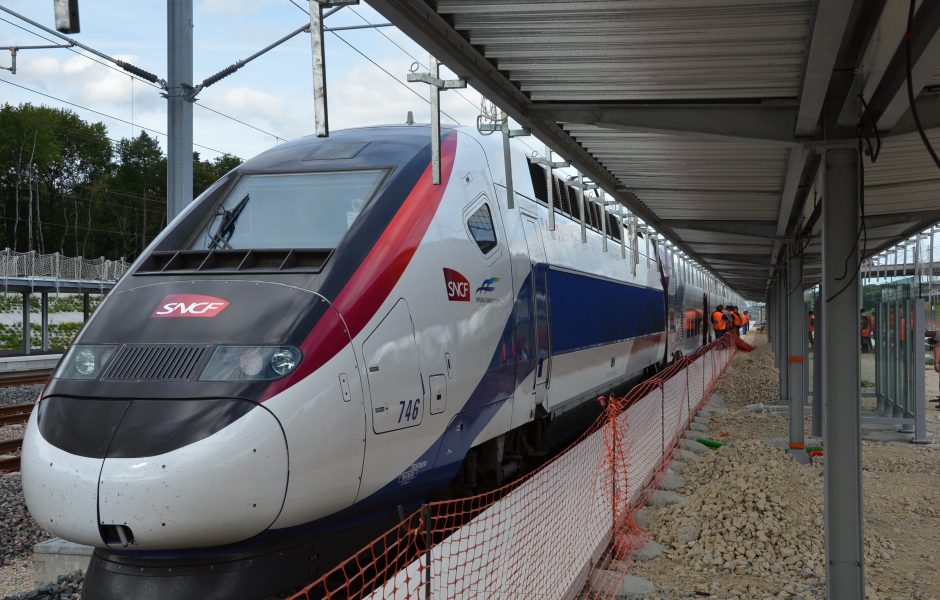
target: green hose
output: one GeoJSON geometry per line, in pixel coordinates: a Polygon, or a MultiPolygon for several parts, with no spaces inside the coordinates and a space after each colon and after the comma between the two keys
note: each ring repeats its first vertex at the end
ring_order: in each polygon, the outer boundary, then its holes
{"type": "Polygon", "coordinates": [[[716,449],[721,447],[725,444],[712,440],[705,438],[698,438],[696,441],[701,444],[710,448],[716,449]]]}

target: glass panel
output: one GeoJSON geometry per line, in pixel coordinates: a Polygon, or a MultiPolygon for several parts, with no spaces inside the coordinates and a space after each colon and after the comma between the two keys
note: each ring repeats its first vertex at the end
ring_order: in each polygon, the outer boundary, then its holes
{"type": "Polygon", "coordinates": [[[484,203],[468,220],[468,227],[473,238],[483,253],[486,254],[496,247],[497,243],[494,225],[488,205],[484,203]]]}
{"type": "Polygon", "coordinates": [[[213,249],[313,248],[330,249],[337,246],[371,197],[384,175],[383,170],[382,171],[298,173],[267,175],[250,175],[243,177],[216,211],[206,227],[189,247],[196,250],[213,249]]]}

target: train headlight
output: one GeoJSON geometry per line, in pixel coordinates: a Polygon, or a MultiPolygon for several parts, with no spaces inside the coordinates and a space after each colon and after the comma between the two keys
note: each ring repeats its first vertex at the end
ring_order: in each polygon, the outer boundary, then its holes
{"type": "Polygon", "coordinates": [[[88,376],[93,374],[97,369],[97,358],[92,350],[86,348],[82,348],[76,352],[72,362],[75,369],[79,374],[88,376]]]}
{"type": "Polygon", "coordinates": [[[270,360],[271,367],[278,375],[283,376],[289,373],[296,367],[299,357],[299,353],[292,348],[280,348],[273,353],[270,360]]]}
{"type": "Polygon", "coordinates": [[[63,379],[96,379],[115,350],[116,345],[75,345],[69,351],[59,365],[53,377],[63,379]]]}
{"type": "Polygon", "coordinates": [[[235,381],[270,380],[282,377],[293,371],[300,362],[301,354],[299,349],[287,346],[218,346],[214,352],[209,362],[200,377],[201,381],[235,381]]]}

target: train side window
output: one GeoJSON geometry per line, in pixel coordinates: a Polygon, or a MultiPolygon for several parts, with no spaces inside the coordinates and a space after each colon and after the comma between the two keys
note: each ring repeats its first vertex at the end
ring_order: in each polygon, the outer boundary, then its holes
{"type": "Polygon", "coordinates": [[[467,224],[471,236],[484,255],[489,254],[497,245],[496,233],[490,210],[487,203],[483,203],[468,219],[467,224]]]}

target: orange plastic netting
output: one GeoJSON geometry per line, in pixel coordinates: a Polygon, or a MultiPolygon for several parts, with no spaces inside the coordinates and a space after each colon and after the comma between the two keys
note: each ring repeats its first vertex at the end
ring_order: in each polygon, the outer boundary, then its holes
{"type": "Polygon", "coordinates": [[[659,374],[633,388],[627,395],[598,398],[605,410],[592,426],[564,451],[520,479],[489,492],[465,498],[428,503],[316,581],[292,596],[291,600],[328,598],[383,599],[430,598],[614,598],[626,572],[631,552],[650,539],[634,522],[634,512],[644,505],[664,475],[678,441],[737,350],[731,336],[725,336],[687,357],[680,358],[659,374]]]}

